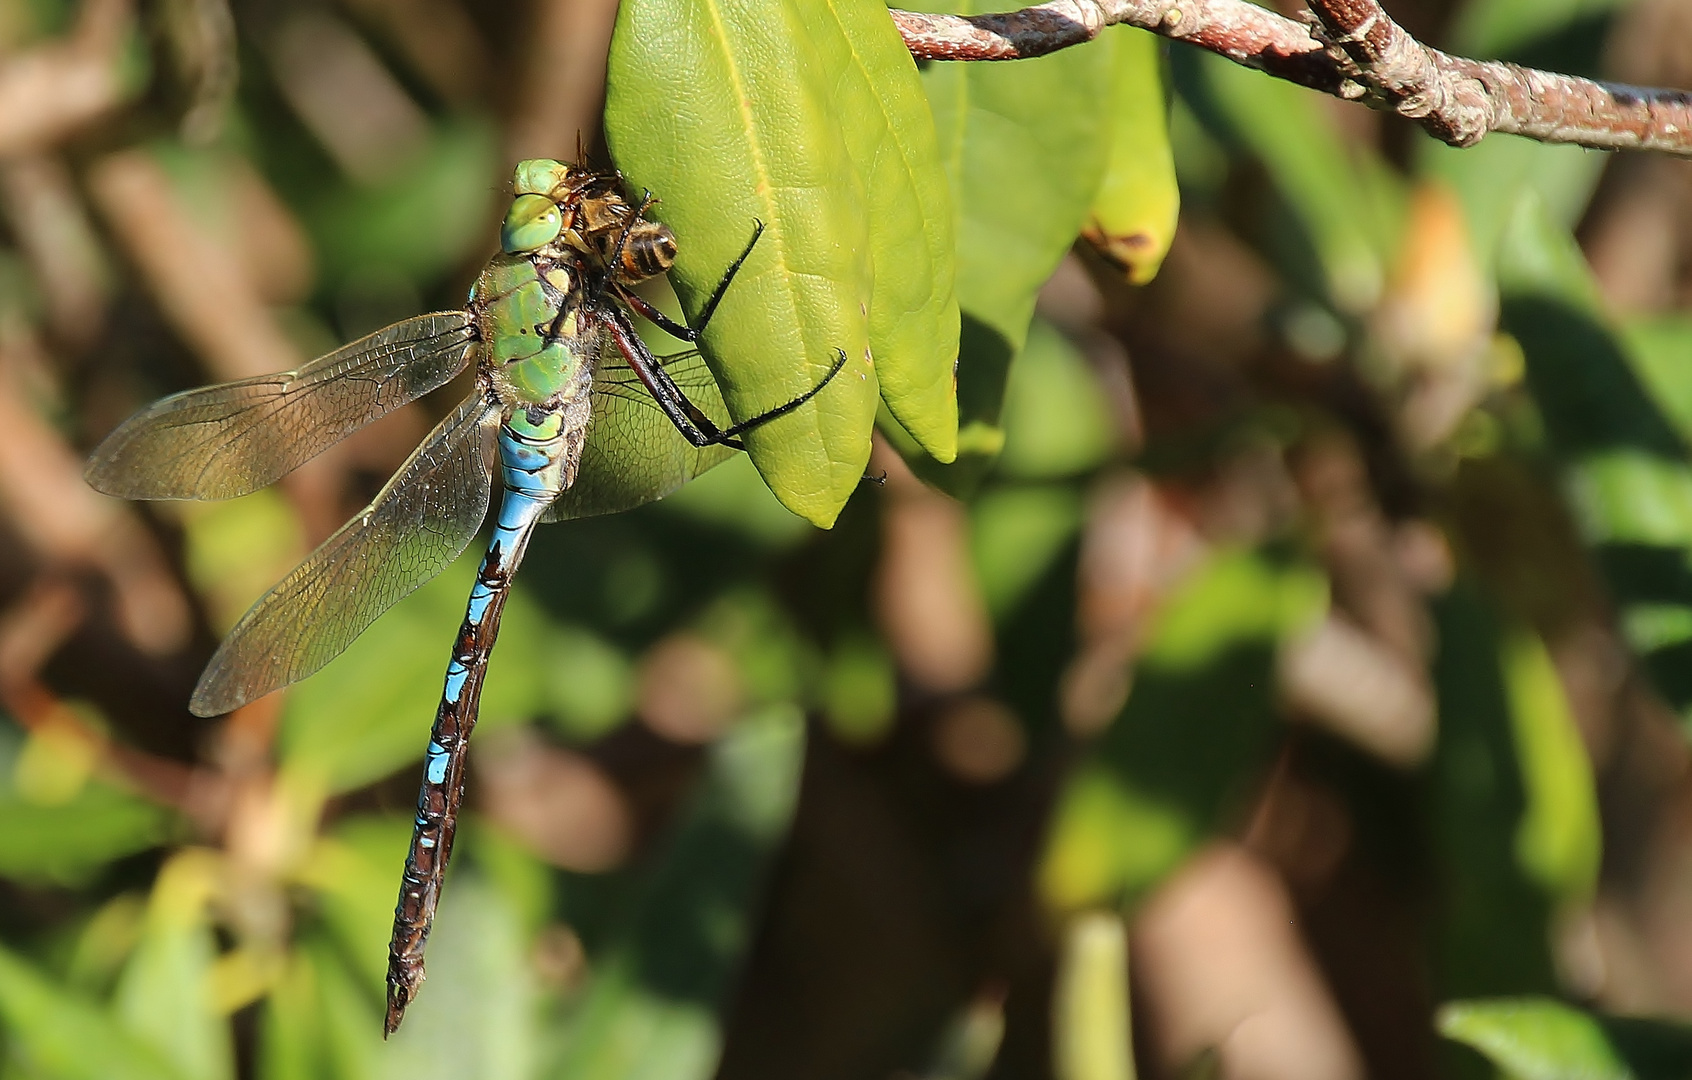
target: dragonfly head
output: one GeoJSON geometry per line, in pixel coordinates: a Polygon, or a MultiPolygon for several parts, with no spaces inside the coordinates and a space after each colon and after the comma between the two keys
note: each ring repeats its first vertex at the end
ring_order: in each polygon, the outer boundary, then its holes
{"type": "Polygon", "coordinates": [[[501,226],[501,246],[506,253],[515,254],[535,251],[552,242],[564,228],[563,215],[558,205],[548,196],[525,192],[514,199],[501,226]]]}
{"type": "Polygon", "coordinates": [[[577,190],[584,178],[584,173],[556,160],[548,159],[529,159],[517,163],[513,178],[514,199],[502,224],[501,233],[502,248],[508,254],[519,254],[535,251],[552,242],[561,232],[572,224],[575,203],[579,201],[577,190]]]}

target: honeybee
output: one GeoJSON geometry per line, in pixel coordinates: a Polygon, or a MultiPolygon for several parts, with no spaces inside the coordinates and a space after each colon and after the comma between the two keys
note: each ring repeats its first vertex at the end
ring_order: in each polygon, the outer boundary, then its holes
{"type": "Polygon", "coordinates": [[[648,219],[624,197],[620,173],[542,159],[524,162],[518,167],[514,195],[536,194],[552,200],[561,214],[560,235],[570,247],[596,260],[600,268],[611,273],[618,285],[632,285],[663,274],[673,266],[677,250],[676,238],[667,225],[648,219]]]}

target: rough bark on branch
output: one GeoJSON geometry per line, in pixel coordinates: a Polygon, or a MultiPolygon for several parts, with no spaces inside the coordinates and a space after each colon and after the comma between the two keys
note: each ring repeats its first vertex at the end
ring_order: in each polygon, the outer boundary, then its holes
{"type": "Polygon", "coordinates": [[[1450,55],[1419,42],[1387,15],[1377,0],[1311,0],[1308,21],[1295,20],[1243,0],[1052,0],[1017,11],[968,17],[893,11],[892,15],[914,57],[933,60],[1009,60],[1038,56],[1094,39],[1107,25],[1128,24],[1226,56],[1230,60],[1329,94],[1362,101],[1418,121],[1431,135],[1455,146],[1469,146],[1493,131],[1602,149],[1646,149],[1692,157],[1692,94],[1679,90],[1631,87],[1536,70],[1498,61],[1478,61],[1450,55]]]}

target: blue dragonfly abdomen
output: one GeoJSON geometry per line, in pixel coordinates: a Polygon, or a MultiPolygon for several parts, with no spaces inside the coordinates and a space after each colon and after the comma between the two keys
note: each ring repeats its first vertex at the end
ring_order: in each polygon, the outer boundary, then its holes
{"type": "Polygon", "coordinates": [[[497,436],[502,482],[500,509],[454,644],[426,754],[412,840],[404,868],[390,946],[386,1032],[392,1034],[422,982],[424,950],[454,838],[471,733],[477,719],[477,703],[512,581],[536,525],[572,480],[587,422],[587,386],[580,385],[576,394],[545,404],[512,407],[497,436]]]}

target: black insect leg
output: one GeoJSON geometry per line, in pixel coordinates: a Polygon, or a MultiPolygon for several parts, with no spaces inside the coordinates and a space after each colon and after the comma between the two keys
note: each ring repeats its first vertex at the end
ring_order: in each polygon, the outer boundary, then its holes
{"type": "Polygon", "coordinates": [[[619,286],[615,286],[618,297],[637,313],[671,336],[683,341],[694,342],[701,336],[730,285],[762,235],[766,225],[760,220],[754,219],[755,227],[752,237],[739,255],[730,265],[720,279],[701,311],[695,328],[676,322],[630,290],[619,286]]]}
{"type": "Polygon", "coordinates": [[[807,391],[785,403],[723,430],[724,438],[732,438],[792,412],[822,391],[844,367],[847,361],[847,353],[842,349],[837,348],[835,361],[829,370],[819,382],[807,391]]]}
{"type": "Polygon", "coordinates": [[[744,448],[739,442],[725,435],[677,386],[635,331],[622,311],[613,307],[599,308],[599,316],[612,340],[628,365],[671,422],[689,443],[698,448],[716,445],[728,445],[736,449],[744,448]]]}
{"type": "Polygon", "coordinates": [[[817,395],[845,366],[848,354],[836,348],[837,358],[825,376],[809,390],[785,403],[725,429],[718,428],[676,385],[662,365],[634,331],[626,316],[619,309],[604,309],[602,317],[615,344],[627,363],[679,432],[695,447],[726,445],[736,449],[744,449],[737,436],[794,411],[817,395]]]}

